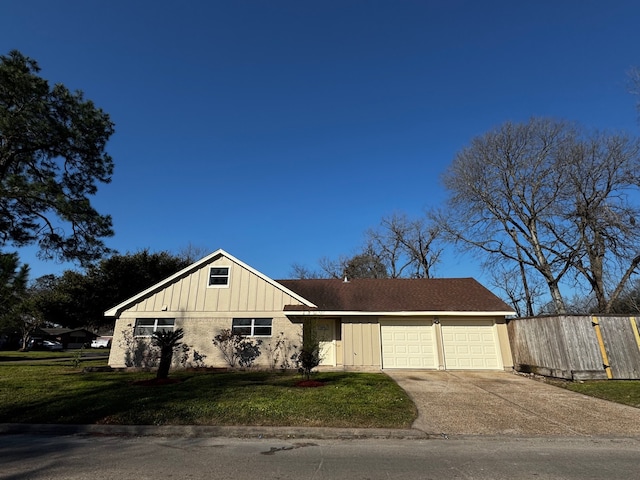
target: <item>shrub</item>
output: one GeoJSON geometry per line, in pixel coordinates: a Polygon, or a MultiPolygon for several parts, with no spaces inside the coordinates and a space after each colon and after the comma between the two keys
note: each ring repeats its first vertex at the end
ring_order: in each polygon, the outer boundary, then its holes
{"type": "Polygon", "coordinates": [[[228,365],[233,368],[239,367],[246,368],[251,367],[255,361],[261,354],[259,346],[262,344],[262,340],[258,340],[254,341],[245,337],[240,334],[232,332],[230,329],[223,329],[212,341],[214,345],[218,347],[228,365]]]}
{"type": "Polygon", "coordinates": [[[265,344],[264,348],[267,356],[270,369],[275,370],[278,366],[282,371],[293,367],[290,362],[291,356],[291,352],[296,350],[297,346],[290,343],[288,339],[287,339],[282,331],[269,343],[265,344]]]}
{"type": "Polygon", "coordinates": [[[299,352],[295,353],[292,358],[298,368],[298,371],[308,380],[310,377],[312,370],[320,364],[321,358],[319,354],[319,348],[308,348],[302,347],[299,352]]]}
{"type": "Polygon", "coordinates": [[[128,367],[156,367],[158,360],[158,350],[145,338],[139,338],[134,336],[132,325],[129,324],[127,329],[122,330],[122,336],[118,343],[119,347],[123,348],[125,353],[125,365],[128,367]]]}
{"type": "Polygon", "coordinates": [[[306,379],[310,379],[311,371],[319,365],[322,359],[316,325],[315,321],[309,321],[304,324],[303,331],[302,345],[299,351],[293,354],[291,358],[294,362],[300,373],[304,375],[306,379]]]}

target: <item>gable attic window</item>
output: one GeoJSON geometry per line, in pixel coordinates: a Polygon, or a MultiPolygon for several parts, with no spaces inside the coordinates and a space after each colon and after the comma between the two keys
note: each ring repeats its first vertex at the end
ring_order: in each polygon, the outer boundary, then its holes
{"type": "Polygon", "coordinates": [[[155,331],[173,331],[175,327],[175,318],[138,318],[135,323],[134,336],[139,337],[150,337],[155,331]]]}
{"type": "Polygon", "coordinates": [[[272,318],[234,318],[232,321],[232,333],[236,333],[245,336],[272,336],[272,318]]]}
{"type": "Polygon", "coordinates": [[[217,288],[223,288],[228,287],[229,283],[230,269],[229,267],[210,267],[209,274],[208,287],[217,288]]]}

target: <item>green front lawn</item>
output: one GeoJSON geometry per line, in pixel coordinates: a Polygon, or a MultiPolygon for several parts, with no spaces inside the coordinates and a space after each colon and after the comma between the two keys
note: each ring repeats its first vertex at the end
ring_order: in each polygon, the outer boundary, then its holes
{"type": "Polygon", "coordinates": [[[594,381],[576,382],[567,382],[563,386],[572,391],[603,399],[640,408],[640,381],[636,380],[592,380],[594,381]]]}
{"type": "Polygon", "coordinates": [[[48,351],[0,351],[0,362],[20,361],[29,360],[36,360],[60,358],[71,357],[76,351],[58,351],[54,352],[48,351]]]}
{"type": "MultiPolygon", "coordinates": [[[[85,373],[69,364],[53,362],[0,365],[0,422],[11,423],[124,424],[179,425],[240,425],[409,428],[417,414],[414,404],[397,384],[381,373],[328,372],[316,374],[312,379],[324,382],[324,387],[296,387],[301,376],[276,372],[171,372],[170,378],[182,381],[173,384],[146,386],[134,382],[154,378],[152,373],[95,372],[85,373]]],[[[104,365],[104,361],[83,361],[81,366],[104,365]]]]}

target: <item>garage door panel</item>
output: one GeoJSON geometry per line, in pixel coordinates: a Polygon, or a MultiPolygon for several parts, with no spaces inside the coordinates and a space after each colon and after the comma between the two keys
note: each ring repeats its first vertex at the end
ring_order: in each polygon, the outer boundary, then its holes
{"type": "Polygon", "coordinates": [[[499,356],[498,341],[495,334],[493,322],[486,321],[479,323],[456,321],[447,322],[443,321],[441,326],[443,344],[445,368],[450,369],[498,369],[502,368],[499,356]]]}
{"type": "Polygon", "coordinates": [[[401,322],[391,321],[387,323],[381,322],[381,329],[383,364],[383,368],[437,368],[437,353],[434,330],[431,321],[407,321],[401,322]]]}

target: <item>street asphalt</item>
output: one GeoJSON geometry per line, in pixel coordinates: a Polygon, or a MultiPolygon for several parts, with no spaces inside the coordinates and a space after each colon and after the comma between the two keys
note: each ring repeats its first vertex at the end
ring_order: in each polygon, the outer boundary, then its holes
{"type": "Polygon", "coordinates": [[[329,439],[374,438],[416,439],[437,438],[442,439],[471,436],[556,437],[627,437],[640,438],[640,409],[622,405],[576,393],[512,373],[489,371],[444,371],[390,370],[385,372],[405,390],[417,406],[418,416],[410,429],[313,428],[299,427],[282,427],[156,426],[88,425],[50,425],[0,424],[0,434],[98,435],[263,438],[308,438],[329,439]]]}

